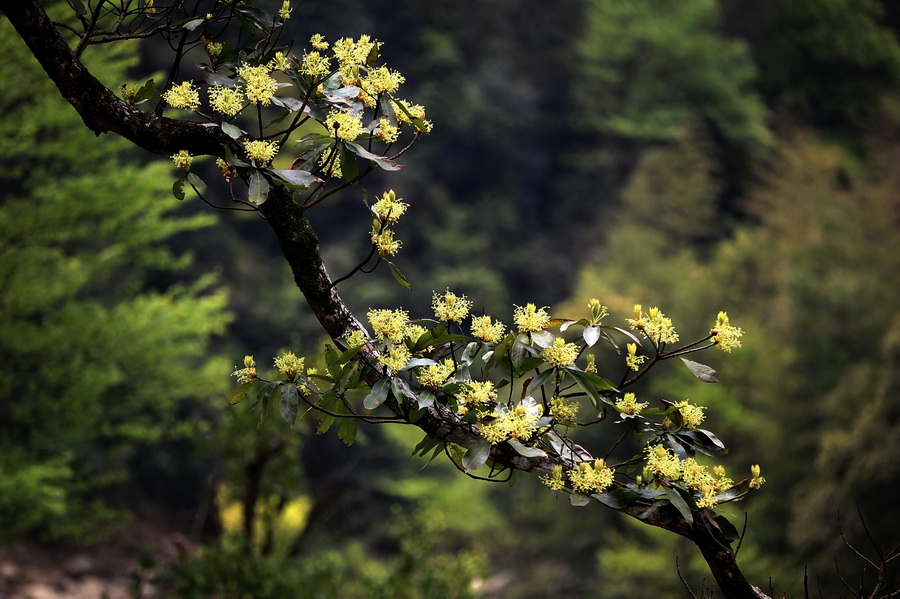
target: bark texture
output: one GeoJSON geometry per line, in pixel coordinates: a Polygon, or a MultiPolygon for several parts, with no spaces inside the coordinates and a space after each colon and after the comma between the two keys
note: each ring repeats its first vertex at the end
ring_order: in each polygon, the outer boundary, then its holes
{"type": "MultiPolygon", "coordinates": [[[[63,97],[78,111],[86,126],[97,134],[112,132],[125,137],[137,146],[155,153],[169,155],[184,149],[196,155],[224,156],[224,148],[233,142],[217,125],[169,119],[141,111],[120,99],[86,69],[54,26],[37,0],[0,0],[0,8],[58,88],[63,97]]],[[[291,268],[295,282],[323,327],[334,338],[363,327],[342,301],[323,263],[318,238],[302,209],[284,188],[272,187],[269,198],[259,209],[274,231],[284,256],[291,268]]],[[[627,506],[619,511],[691,539],[700,549],[724,595],[730,599],[758,599],[767,597],[747,582],[736,563],[733,552],[719,543],[698,517],[692,526],[679,516],[660,518],[658,513],[648,515],[643,506],[627,506]]],[[[434,403],[415,424],[434,439],[469,447],[482,439],[472,425],[461,420],[453,411],[434,403]]],[[[496,463],[534,474],[549,474],[557,463],[568,469],[574,465],[558,457],[523,457],[506,445],[494,447],[491,457],[496,463]]],[[[395,401],[387,403],[398,414],[404,414],[405,407],[395,401]]],[[[371,384],[381,375],[373,371],[371,384]]]]}

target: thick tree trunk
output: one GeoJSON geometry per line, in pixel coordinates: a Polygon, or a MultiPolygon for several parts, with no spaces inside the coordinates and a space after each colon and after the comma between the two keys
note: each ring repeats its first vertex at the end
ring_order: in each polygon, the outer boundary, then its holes
{"type": "MultiPolygon", "coordinates": [[[[150,152],[171,155],[183,149],[197,155],[224,156],[224,148],[234,142],[215,124],[173,120],[141,111],[118,98],[87,70],[60,35],[37,0],[0,0],[0,7],[64,97],[80,114],[87,127],[96,133],[115,132],[150,152]]],[[[269,199],[259,209],[274,231],[297,285],[325,330],[334,338],[362,326],[342,301],[327,272],[320,253],[318,238],[299,205],[294,202],[289,191],[273,185],[269,199]]],[[[732,599],[759,599],[767,597],[747,582],[736,563],[733,552],[720,544],[703,524],[690,525],[679,517],[656,521],[636,506],[628,506],[619,511],[691,539],[700,549],[725,597],[732,599]]],[[[415,424],[434,439],[470,447],[482,439],[473,426],[442,405],[433,404],[415,424]]],[[[550,474],[554,465],[574,466],[558,457],[523,457],[505,444],[492,449],[491,458],[498,464],[536,474],[550,474]]],[[[403,406],[395,401],[387,403],[397,414],[404,414],[403,406]]],[[[381,375],[373,371],[371,384],[381,375]]]]}

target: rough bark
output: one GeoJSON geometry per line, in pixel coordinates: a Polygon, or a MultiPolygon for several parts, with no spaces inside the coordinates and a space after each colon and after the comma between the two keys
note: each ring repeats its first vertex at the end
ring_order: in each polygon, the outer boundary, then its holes
{"type": "MultiPolygon", "coordinates": [[[[168,119],[144,112],[127,104],[101,83],[85,68],[56,29],[37,0],[0,0],[0,8],[26,43],[65,99],[77,110],[87,127],[96,133],[112,132],[123,136],[141,148],[160,154],[174,154],[182,149],[197,155],[224,155],[224,147],[232,142],[216,125],[168,119]]],[[[323,263],[317,235],[300,207],[282,187],[272,187],[269,198],[260,211],[273,229],[297,285],[325,330],[334,338],[362,326],[341,299],[323,263]]],[[[619,511],[691,539],[700,549],[724,595],[731,599],[758,599],[767,597],[747,582],[736,563],[733,552],[721,545],[705,527],[697,522],[691,525],[679,517],[663,519],[647,515],[639,506],[628,506],[619,511]]],[[[444,406],[435,403],[415,424],[434,439],[469,447],[482,439],[474,428],[444,406]]],[[[548,474],[557,463],[571,469],[572,464],[553,456],[525,458],[506,445],[494,447],[491,457],[496,463],[534,474],[548,474]]],[[[398,415],[403,413],[404,407],[395,401],[388,404],[398,415]]],[[[380,375],[373,371],[371,384],[380,375]]]]}

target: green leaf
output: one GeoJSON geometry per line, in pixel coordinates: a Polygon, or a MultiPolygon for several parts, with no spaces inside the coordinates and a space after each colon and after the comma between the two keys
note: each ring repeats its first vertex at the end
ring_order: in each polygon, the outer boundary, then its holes
{"type": "Polygon", "coordinates": [[[297,417],[299,406],[299,394],[296,385],[292,383],[283,385],[280,403],[280,413],[285,422],[292,426],[295,422],[297,417]]]}
{"type": "Polygon", "coordinates": [[[373,386],[370,393],[364,398],[363,405],[365,409],[373,410],[384,402],[387,397],[389,389],[389,378],[382,378],[373,386]]]}
{"type": "Polygon", "coordinates": [[[184,24],[184,29],[191,31],[195,30],[198,26],[202,25],[205,21],[202,17],[197,19],[193,19],[184,24]]]}
{"type": "Polygon", "coordinates": [[[579,507],[587,506],[590,502],[590,498],[586,495],[579,493],[573,493],[570,497],[570,503],[572,506],[579,507]]]}
{"type": "Polygon", "coordinates": [[[417,367],[426,366],[431,366],[439,364],[435,360],[428,358],[414,358],[409,360],[405,366],[400,370],[406,370],[417,367]]]}
{"type": "Polygon", "coordinates": [[[357,177],[359,173],[359,169],[356,157],[352,151],[348,148],[346,143],[339,144],[340,150],[340,158],[341,172],[343,177],[346,181],[350,181],[357,177]]]}
{"type": "Polygon", "coordinates": [[[403,165],[399,165],[391,160],[375,154],[368,151],[358,144],[351,142],[346,142],[346,146],[353,152],[363,158],[376,163],[381,168],[388,171],[396,171],[401,169],[403,165]]]}
{"type": "Polygon", "coordinates": [[[250,167],[250,165],[242,160],[236,157],[228,146],[223,146],[225,149],[226,158],[225,159],[227,163],[235,166],[242,167],[250,167]]]}
{"type": "Polygon", "coordinates": [[[184,190],[183,189],[185,181],[185,177],[180,177],[174,181],[172,188],[173,195],[179,200],[184,200],[185,198],[184,190]]]}
{"type": "Polygon", "coordinates": [[[390,268],[392,274],[395,280],[404,287],[411,290],[411,285],[407,279],[399,269],[391,262],[386,260],[390,268]]]}
{"type": "Polygon", "coordinates": [[[192,172],[187,174],[187,181],[197,190],[195,191],[201,192],[205,190],[207,186],[206,185],[201,178],[192,172]]]}
{"type": "Polygon", "coordinates": [[[426,434],[424,438],[418,443],[411,453],[410,457],[418,455],[423,457],[436,446],[441,443],[426,434]]]}
{"type": "Polygon", "coordinates": [[[593,347],[599,339],[601,332],[599,326],[588,326],[584,328],[582,335],[583,338],[588,347],[593,347]]]}
{"type": "Polygon", "coordinates": [[[418,398],[418,406],[420,409],[429,407],[435,403],[436,397],[433,391],[427,389],[420,391],[418,398]]]}
{"type": "Polygon", "coordinates": [[[536,345],[543,348],[549,347],[554,344],[556,337],[551,332],[544,330],[540,331],[534,332],[531,333],[531,339],[534,343],[536,345]]]}
{"type": "Polygon", "coordinates": [[[530,383],[527,390],[527,395],[535,395],[542,385],[547,382],[547,381],[554,371],[549,368],[543,371],[536,376],[530,383]]]}
{"type": "Polygon", "coordinates": [[[137,91],[133,99],[133,104],[135,105],[140,104],[156,97],[161,96],[156,88],[154,82],[151,78],[143,84],[137,91]]]}
{"type": "Polygon", "coordinates": [[[465,472],[470,473],[477,470],[483,466],[487,461],[491,452],[492,446],[488,441],[482,439],[472,446],[468,450],[462,459],[462,464],[465,472]]]}
{"type": "Polygon", "coordinates": [[[688,504],[682,496],[677,487],[671,486],[666,486],[664,489],[666,496],[670,502],[679,512],[688,524],[693,524],[693,514],[688,504]]]}
{"type": "Polygon", "coordinates": [[[510,350],[510,356],[512,364],[514,368],[520,368],[529,349],[534,349],[529,346],[527,335],[523,333],[516,336],[510,350]]]}
{"type": "Polygon", "coordinates": [[[545,457],[548,455],[543,450],[533,447],[527,446],[516,440],[510,439],[506,442],[520,455],[527,457],[545,457]]]}
{"type": "Polygon", "coordinates": [[[639,497],[640,494],[630,489],[620,487],[606,493],[591,494],[591,497],[595,498],[601,503],[613,509],[618,510],[622,509],[639,497]]]}
{"type": "Polygon", "coordinates": [[[229,88],[234,88],[240,85],[236,81],[226,76],[211,70],[205,69],[203,71],[204,81],[211,86],[219,85],[218,86],[229,88]]]}
{"type": "MultiPolygon", "coordinates": [[[[238,140],[245,133],[240,128],[232,124],[223,121],[220,126],[223,132],[234,140],[238,140]]],[[[233,164],[237,164],[236,163],[229,161],[233,164]]],[[[246,166],[246,162],[245,164],[242,166],[246,166]]]]}
{"type": "Polygon", "coordinates": [[[229,405],[236,405],[243,399],[257,381],[252,381],[252,380],[241,384],[232,391],[228,400],[229,405]]]}
{"type": "Polygon", "coordinates": [[[719,381],[715,378],[716,370],[706,365],[702,364],[683,358],[681,358],[682,361],[695,377],[704,382],[711,383],[716,383],[719,381]]]}
{"type": "Polygon", "coordinates": [[[481,343],[473,341],[468,344],[463,352],[461,360],[466,366],[470,366],[474,361],[476,356],[481,347],[481,343]]]}
{"type": "Polygon", "coordinates": [[[338,436],[344,443],[348,447],[352,446],[355,441],[357,430],[357,423],[355,418],[350,417],[346,418],[341,418],[338,429],[338,436]]]}
{"type": "Polygon", "coordinates": [[[270,187],[268,182],[262,174],[258,171],[254,171],[251,177],[249,187],[249,201],[256,206],[262,205],[266,200],[270,187]]]}
{"type": "Polygon", "coordinates": [[[596,375],[571,368],[564,369],[571,375],[576,382],[588,395],[597,410],[601,410],[601,403],[614,404],[613,402],[601,394],[600,391],[617,391],[611,382],[596,375]]]}
{"type": "Polygon", "coordinates": [[[282,170],[270,169],[269,172],[285,183],[290,187],[301,188],[306,188],[315,183],[321,182],[321,179],[307,171],[299,170],[282,170]]]}

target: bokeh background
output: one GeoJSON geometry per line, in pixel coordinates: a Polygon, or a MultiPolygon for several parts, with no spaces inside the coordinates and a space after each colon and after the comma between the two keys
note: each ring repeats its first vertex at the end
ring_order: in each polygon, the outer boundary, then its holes
{"type": "MultiPolygon", "coordinates": [[[[672,364],[638,394],[707,405],[707,423],[732,448],[724,463],[736,474],[759,462],[768,484],[746,501],[722,507],[740,529],[748,521],[738,560],[753,581],[786,596],[802,596],[804,571],[826,597],[837,596],[841,576],[857,581],[861,564],[840,537],[867,552],[900,544],[900,421],[900,5],[890,0],[391,0],[302,0],[285,26],[299,54],[313,32],[332,40],[367,33],[382,41],[387,64],[407,76],[401,94],[424,106],[435,130],[404,156],[404,170],[374,177],[308,214],[321,233],[328,268],[335,276],[351,269],[368,250],[368,214],[362,201],[391,187],[412,206],[396,230],[404,245],[397,263],[414,286],[406,291],[383,269],[340,285],[353,309],[398,306],[427,317],[432,292],[450,288],[509,323],[513,304],[549,305],[555,315],[580,318],[594,296],[624,320],[635,303],[662,307],[685,338],[703,336],[721,309],[746,333],[742,350],[703,358],[719,371],[720,384],[703,384],[672,364]]],[[[313,357],[324,341],[267,227],[257,216],[210,210],[195,198],[180,203],[169,193],[175,170],[168,159],[142,154],[120,139],[90,134],[0,16],[0,364],[0,582],[7,593],[27,593],[35,564],[49,572],[73,556],[87,557],[90,568],[62,568],[56,590],[89,576],[154,597],[684,597],[675,562],[697,593],[710,579],[693,548],[599,506],[575,508],[523,475],[512,488],[471,481],[443,462],[408,457],[420,437],[403,428],[362,428],[356,445],[347,449],[332,432],[319,437],[310,418],[290,428],[273,418],[258,433],[248,405],[226,406],[230,372],[246,353],[265,363],[282,348],[313,357]]],[[[167,44],[153,41],[91,48],[85,60],[110,87],[168,70],[167,44]]],[[[602,446],[619,434],[611,426],[579,431],[582,444],[602,446]]]]}

